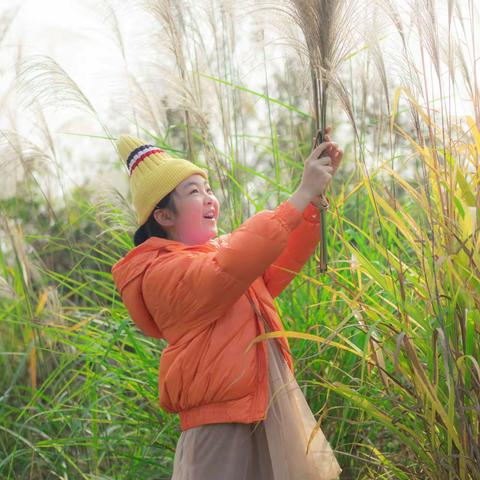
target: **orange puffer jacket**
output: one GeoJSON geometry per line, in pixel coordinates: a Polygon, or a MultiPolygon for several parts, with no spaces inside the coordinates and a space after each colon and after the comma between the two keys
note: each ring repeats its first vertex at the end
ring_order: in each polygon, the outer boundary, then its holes
{"type": "MultiPolygon", "coordinates": [[[[165,338],[168,344],[161,354],[159,370],[159,404],[166,412],[179,414],[181,431],[204,424],[229,422],[250,423],[265,419],[268,396],[268,357],[265,342],[258,342],[244,354],[247,345],[265,330],[262,320],[257,317],[247,296],[254,302],[272,331],[284,330],[272,300],[279,295],[302,268],[314,251],[319,240],[320,211],[311,203],[301,213],[287,199],[273,210],[262,210],[248,219],[233,232],[208,241],[204,244],[190,245],[153,236],[133,249],[112,267],[112,273],[116,286],[133,321],[147,335],[158,338],[165,338]]],[[[276,339],[292,373],[294,369],[288,339],[282,337],[276,339]]]]}

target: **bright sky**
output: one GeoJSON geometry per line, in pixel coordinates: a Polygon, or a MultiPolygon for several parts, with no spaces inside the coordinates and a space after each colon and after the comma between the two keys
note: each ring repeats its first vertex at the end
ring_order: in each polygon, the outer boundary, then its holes
{"type": "MultiPolygon", "coordinates": [[[[0,129],[12,131],[11,117],[16,119],[16,128],[26,137],[42,146],[47,145],[32,124],[31,114],[18,109],[16,101],[8,93],[14,73],[13,67],[21,44],[21,56],[26,57],[33,54],[46,54],[54,58],[75,81],[98,111],[114,136],[131,125],[128,104],[122,103],[125,90],[122,79],[124,64],[116,41],[111,29],[112,23],[104,2],[96,0],[0,0],[0,12],[6,12],[9,6],[19,6],[20,10],[0,48],[0,72],[3,76],[0,86],[0,97],[5,108],[0,112],[0,129]]],[[[117,160],[113,146],[103,139],[84,138],[66,134],[71,133],[105,135],[100,126],[93,118],[77,110],[61,109],[50,111],[47,118],[59,152],[70,151],[65,167],[65,189],[94,174],[96,180],[114,184],[126,193],[127,187],[125,170],[113,171],[112,166],[117,160]],[[102,166],[106,167],[103,173],[98,171],[102,166]]],[[[120,27],[127,46],[127,61],[132,64],[152,61],[152,52],[158,53],[157,62],[163,54],[160,43],[157,51],[143,42],[151,41],[148,22],[144,14],[135,13],[130,7],[131,2],[115,0],[111,2],[120,18],[120,27]]],[[[238,45],[235,56],[241,66],[241,81],[246,87],[259,91],[263,91],[265,76],[261,51],[252,47],[251,38],[255,34],[248,16],[237,23],[237,39],[245,38],[238,45]]],[[[266,50],[269,74],[276,68],[282,68],[286,47],[268,45],[266,50]]],[[[247,130],[256,134],[268,134],[268,113],[265,102],[256,100],[254,104],[255,108],[265,120],[265,124],[247,130]]],[[[8,195],[10,180],[16,172],[12,171],[6,186],[2,186],[0,195],[8,195]]],[[[266,39],[278,38],[279,33],[266,29],[266,39]]],[[[398,47],[398,43],[390,46],[393,54],[398,47]]],[[[469,0],[462,0],[465,12],[469,0]]],[[[269,92],[273,97],[277,92],[269,92]]]]}
{"type": "MultiPolygon", "coordinates": [[[[36,54],[50,55],[75,80],[87,98],[91,101],[114,136],[121,130],[131,128],[131,115],[127,104],[120,103],[125,90],[122,78],[124,65],[118,44],[112,31],[112,21],[104,2],[85,0],[80,1],[64,0],[26,0],[8,2],[13,6],[17,5],[21,7],[10,29],[0,52],[1,64],[6,65],[12,81],[18,46],[21,45],[21,55],[25,57],[36,54]],[[115,115],[111,124],[105,115],[113,110],[115,115]]],[[[125,192],[128,187],[124,171],[112,172],[111,165],[117,161],[114,149],[105,139],[94,140],[65,134],[65,132],[77,132],[81,134],[105,135],[97,121],[79,112],[65,111],[60,109],[47,119],[55,134],[57,146],[71,149],[75,161],[69,161],[66,171],[66,186],[91,176],[96,166],[107,163],[108,167],[103,174],[97,175],[105,181],[114,184],[125,192]],[[88,148],[88,155],[83,152],[75,152],[83,147],[88,148]]],[[[142,44],[149,39],[148,24],[145,14],[132,10],[126,2],[111,1],[120,20],[120,26],[127,48],[127,61],[148,50],[142,44]]],[[[7,115],[0,115],[0,128],[12,129],[7,115]]],[[[255,87],[252,75],[245,79],[250,89],[255,87]]],[[[9,103],[13,116],[18,111],[14,100],[9,103]]],[[[6,77],[0,86],[0,92],[7,90],[8,82],[6,77]]],[[[25,123],[28,115],[22,110],[20,123],[25,123]]],[[[7,4],[3,2],[0,6],[3,11],[7,10],[7,4]]],[[[154,60],[145,54],[147,63],[154,60]]],[[[8,188],[1,191],[7,195],[8,188]]],[[[24,132],[31,137],[34,133],[24,132]]],[[[254,64],[262,64],[257,60],[254,64]]]]}
{"type": "MultiPolygon", "coordinates": [[[[3,65],[7,61],[7,71],[13,76],[12,62],[14,62],[20,44],[22,57],[38,54],[51,56],[71,76],[102,116],[108,111],[112,100],[107,93],[113,76],[109,68],[115,65],[115,55],[120,60],[118,49],[104,28],[102,15],[107,16],[94,6],[96,2],[64,0],[24,0],[10,3],[12,5],[18,5],[20,9],[10,29],[1,49],[3,65]]],[[[71,151],[70,158],[64,172],[66,188],[87,178],[105,161],[115,162],[114,149],[103,139],[97,140],[68,135],[67,132],[106,136],[97,121],[92,117],[79,110],[60,108],[47,117],[59,152],[66,148],[71,151]],[[107,160],[104,155],[112,155],[111,159],[107,160]]],[[[127,185],[122,171],[115,172],[108,168],[103,179],[113,183],[125,191],[127,185]]],[[[25,130],[21,127],[32,116],[23,110],[18,116],[22,125],[19,129],[26,135],[36,138],[35,129],[25,130]]],[[[0,126],[5,129],[5,123],[9,121],[4,115],[0,115],[0,126]]],[[[44,139],[38,138],[38,144],[45,145],[44,139]]],[[[15,100],[10,104],[15,112],[16,108],[15,100]]],[[[129,122],[124,121],[126,129],[129,122]]],[[[7,84],[2,82],[1,89],[7,84]]],[[[104,122],[109,120],[103,117],[104,122]]]]}

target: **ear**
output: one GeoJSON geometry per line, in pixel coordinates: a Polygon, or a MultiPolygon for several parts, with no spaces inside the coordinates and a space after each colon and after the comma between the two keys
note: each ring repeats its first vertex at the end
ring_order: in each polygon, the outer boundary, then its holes
{"type": "Polygon", "coordinates": [[[163,227],[170,227],[174,225],[172,212],[169,211],[171,210],[165,209],[156,209],[154,213],[154,217],[157,222],[163,227]]]}

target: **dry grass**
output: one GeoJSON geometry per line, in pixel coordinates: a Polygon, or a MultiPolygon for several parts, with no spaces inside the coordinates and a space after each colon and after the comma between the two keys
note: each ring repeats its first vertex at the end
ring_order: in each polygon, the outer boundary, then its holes
{"type": "MultiPolygon", "coordinates": [[[[183,3],[150,0],[124,3],[104,2],[97,17],[106,21],[119,54],[112,85],[135,132],[208,167],[224,213],[220,230],[229,231],[242,223],[248,209],[272,208],[296,187],[316,119],[328,114],[335,129],[334,138],[345,150],[344,163],[332,187],[333,206],[329,214],[328,241],[331,270],[319,279],[313,258],[277,303],[296,361],[296,375],[343,468],[342,478],[479,479],[480,331],[480,190],[480,126],[476,26],[480,17],[474,1],[382,1],[373,3],[327,1],[183,3]],[[239,57],[245,35],[244,22],[262,16],[260,40],[255,43],[265,85],[256,89],[248,73],[253,67],[255,54],[242,63],[239,57]],[[144,14],[146,32],[143,55],[133,55],[121,25],[133,10],[144,14]],[[289,77],[273,72],[271,27],[277,29],[277,40],[288,53],[289,77]],[[315,66],[317,88],[309,88],[309,64],[315,66]]],[[[110,266],[132,247],[134,216],[128,199],[117,191],[65,193],[63,208],[49,194],[41,177],[48,162],[50,176],[61,178],[68,153],[59,149],[46,112],[59,105],[83,112],[99,126],[106,142],[114,143],[114,126],[56,60],[43,55],[19,59],[15,87],[23,111],[36,112],[35,140],[17,130],[15,123],[1,131],[2,168],[23,168],[30,183],[14,199],[2,200],[0,267],[0,367],[4,373],[0,399],[0,473],[4,478],[168,478],[178,433],[178,419],[157,409],[157,362],[164,344],[143,337],[133,326],[111,280],[110,266]]],[[[3,15],[2,39],[12,16],[3,15]]]]}

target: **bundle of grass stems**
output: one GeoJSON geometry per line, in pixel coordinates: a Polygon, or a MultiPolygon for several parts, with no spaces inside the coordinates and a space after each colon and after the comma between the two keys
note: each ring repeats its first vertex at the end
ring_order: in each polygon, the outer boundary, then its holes
{"type": "MultiPolygon", "coordinates": [[[[289,0],[279,4],[264,3],[265,7],[287,15],[301,30],[303,34],[304,43],[299,45],[292,41],[293,46],[306,53],[308,57],[311,79],[311,89],[313,97],[314,123],[313,127],[314,137],[312,149],[324,141],[324,135],[327,124],[327,115],[329,95],[329,90],[341,95],[344,104],[349,105],[348,98],[345,94],[345,89],[337,75],[338,70],[352,49],[353,31],[353,21],[358,4],[357,0],[289,0]]],[[[318,266],[318,271],[322,273],[326,272],[328,260],[327,237],[326,208],[320,208],[320,250],[318,266]]],[[[326,204],[325,196],[322,192],[323,203],[326,204]]]]}

